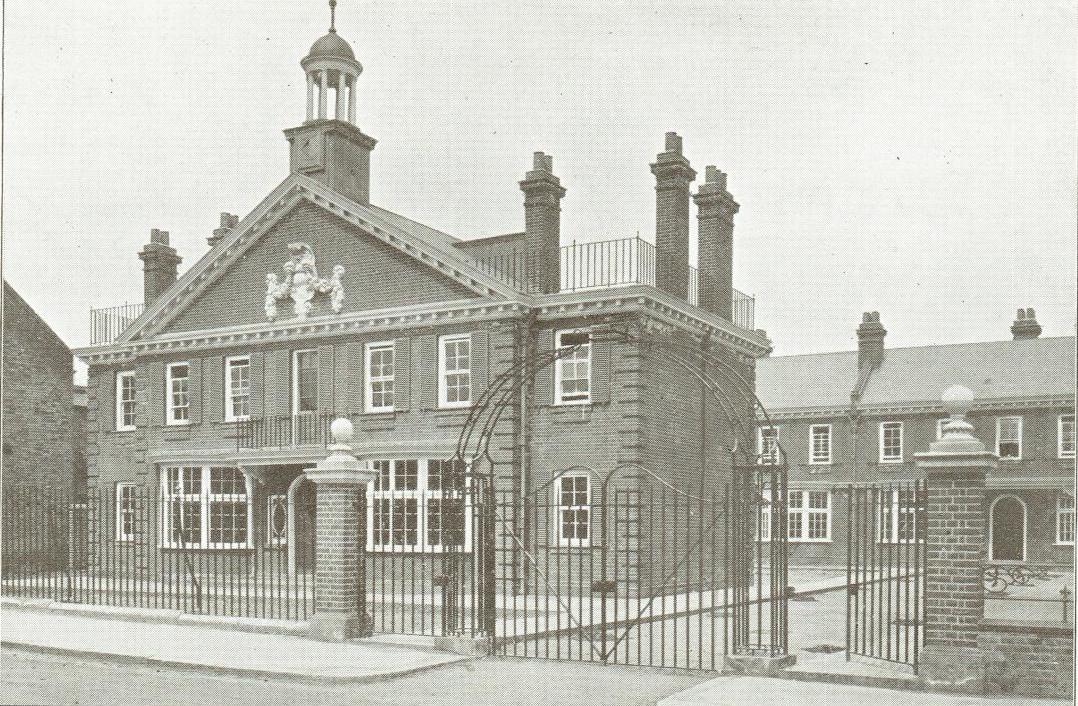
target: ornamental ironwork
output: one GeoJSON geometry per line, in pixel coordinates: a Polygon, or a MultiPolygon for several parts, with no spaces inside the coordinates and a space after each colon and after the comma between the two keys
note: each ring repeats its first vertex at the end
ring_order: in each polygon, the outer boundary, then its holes
{"type": "Polygon", "coordinates": [[[985,567],[983,573],[983,585],[986,593],[998,595],[1004,593],[1009,586],[1031,586],[1033,581],[1045,581],[1055,578],[1048,568],[1018,565],[996,565],[985,567]]]}

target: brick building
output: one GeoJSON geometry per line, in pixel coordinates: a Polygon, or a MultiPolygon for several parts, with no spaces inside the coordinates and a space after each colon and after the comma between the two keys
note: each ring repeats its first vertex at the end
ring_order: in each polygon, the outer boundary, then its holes
{"type": "Polygon", "coordinates": [[[73,384],[73,359],[71,351],[49,326],[5,280],[3,286],[3,483],[5,487],[15,484],[44,486],[76,492],[82,487],[83,469],[76,461],[78,440],[82,433],[73,384]]]}
{"type": "Polygon", "coordinates": [[[307,79],[306,121],[286,131],[292,172],[245,218],[224,214],[204,253],[183,276],[167,232],[155,229],[139,257],[144,261],[144,306],[94,311],[95,345],[77,351],[88,364],[89,484],[117,491],[116,515],[132,511],[124,502],[126,488],[161,488],[166,506],[190,508],[160,517],[167,537],[185,524],[185,548],[203,550],[280,546],[283,550],[311,542],[311,518],[303,515],[304,469],[324,457],[328,422],[344,415],[356,424],[355,453],[382,473],[369,491],[368,542],[371,551],[437,551],[447,461],[457,453],[459,434],[491,383],[523,360],[537,373],[519,374],[488,437],[497,485],[520,494],[543,491],[560,502],[557,541],[586,543],[593,531],[594,476],[578,469],[541,491],[557,470],[584,466],[606,472],[622,464],[643,467],[680,489],[729,479],[733,425],[752,430],[752,407],[744,390],[727,389],[734,406],[723,409],[689,370],[672,364],[664,345],[707,353],[751,387],[756,359],[769,351],[769,341],[752,327],[752,300],[732,288],[732,230],[738,206],[726,188],[726,176],[711,165],[695,195],[689,188],[696,175],[673,132],[652,167],[657,191],[655,245],[637,238],[562,247],[559,203],[565,193],[550,156],[538,151],[523,180],[523,232],[464,241],[370,203],[371,153],[377,142],[356,126],[357,82],[362,69],[350,46],[331,29],[301,61],[307,79]],[[690,201],[698,205],[700,268],[689,266],[690,201]]]}
{"type": "MultiPolygon", "coordinates": [[[[877,312],[866,313],[857,331],[858,351],[774,357],[758,360],[757,391],[774,424],[789,466],[790,504],[790,562],[796,565],[836,566],[846,564],[847,509],[842,488],[852,483],[894,483],[921,478],[913,457],[938,439],[944,415],[939,393],[954,383],[970,388],[977,397],[968,418],[976,435],[1000,456],[999,466],[987,478],[986,518],[990,526],[988,560],[1064,566],[1073,562],[1075,441],[1075,337],[1042,338],[1032,309],[1021,309],[1012,327],[1013,340],[889,349],[884,344],[886,333],[877,312]]],[[[773,448],[769,432],[757,431],[760,451],[773,448]]]]}

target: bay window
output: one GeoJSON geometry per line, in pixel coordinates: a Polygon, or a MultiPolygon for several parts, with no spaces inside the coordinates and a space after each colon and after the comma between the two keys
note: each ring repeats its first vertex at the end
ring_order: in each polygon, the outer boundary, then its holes
{"type": "Polygon", "coordinates": [[[470,551],[470,508],[466,505],[464,489],[464,466],[458,462],[430,459],[372,460],[377,476],[368,486],[367,521],[367,550],[385,552],[440,552],[448,545],[463,546],[465,551],[470,551]]]}
{"type": "Polygon", "coordinates": [[[919,502],[923,507],[923,498],[919,498],[916,488],[892,488],[879,490],[876,498],[879,508],[877,539],[878,543],[887,543],[904,544],[924,541],[924,527],[917,523],[919,502]]]}
{"type": "Polygon", "coordinates": [[[251,519],[247,482],[242,472],[235,468],[210,466],[178,466],[162,468],[164,546],[172,548],[223,549],[249,547],[251,519]]]}

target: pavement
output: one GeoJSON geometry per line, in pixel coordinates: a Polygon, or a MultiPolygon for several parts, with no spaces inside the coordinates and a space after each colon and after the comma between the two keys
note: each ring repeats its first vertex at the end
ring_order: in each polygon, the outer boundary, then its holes
{"type": "Polygon", "coordinates": [[[30,609],[5,603],[0,614],[0,644],[62,654],[80,654],[129,662],[183,668],[196,668],[218,673],[256,677],[272,677],[303,681],[361,683],[382,680],[448,665],[469,658],[456,654],[362,641],[335,643],[318,641],[302,636],[238,631],[233,628],[117,619],[113,616],[92,616],[55,610],[30,609]]]}
{"type": "Polygon", "coordinates": [[[830,703],[851,706],[862,704],[908,706],[1045,706],[1070,702],[1030,698],[962,696],[908,691],[895,691],[877,688],[770,678],[729,676],[716,678],[667,697],[658,702],[658,706],[742,706],[746,704],[782,704],[786,706],[817,706],[830,703]]]}

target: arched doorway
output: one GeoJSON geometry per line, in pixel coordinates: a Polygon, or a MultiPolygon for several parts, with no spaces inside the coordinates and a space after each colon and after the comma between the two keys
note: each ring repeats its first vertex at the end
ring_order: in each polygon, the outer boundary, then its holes
{"type": "Polygon", "coordinates": [[[993,501],[990,511],[990,560],[995,561],[1008,561],[1021,562],[1026,560],[1026,505],[1021,499],[1013,495],[1003,495],[993,501]]]}

